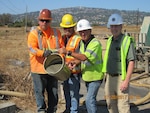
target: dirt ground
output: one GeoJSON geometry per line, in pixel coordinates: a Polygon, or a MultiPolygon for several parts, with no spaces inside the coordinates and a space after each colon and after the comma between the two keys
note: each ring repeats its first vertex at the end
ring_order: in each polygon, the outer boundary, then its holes
{"type": "MultiPolygon", "coordinates": [[[[0,91],[6,90],[10,91],[19,92],[21,96],[13,96],[13,94],[7,94],[2,98],[4,99],[0,99],[0,103],[8,101],[11,101],[15,103],[18,108],[18,113],[34,113],[36,108],[31,78],[29,77],[30,67],[29,62],[29,58],[27,44],[27,34],[24,29],[25,28],[14,28],[2,27],[4,28],[0,28],[0,91]],[[25,94],[29,95],[25,97],[20,97],[24,94],[25,94]]],[[[110,33],[108,29],[104,27],[93,27],[93,29],[92,33],[100,40],[102,44],[103,50],[105,50],[106,44],[106,39],[109,34],[110,36],[110,33]]],[[[135,33],[139,32],[139,27],[133,26],[124,26],[124,30],[126,29],[127,32],[135,33]]],[[[58,113],[60,113],[65,109],[64,107],[65,105],[63,100],[62,102],[61,91],[59,96],[60,100],[58,106],[58,113]]],[[[83,103],[84,99],[81,99],[81,104],[83,103]]],[[[85,107],[80,108],[85,110],[85,107]]],[[[1,93],[0,97],[2,97],[1,93]]],[[[106,109],[103,105],[102,109],[103,107],[106,109]]],[[[135,37],[136,39],[136,34],[135,37]]]]}

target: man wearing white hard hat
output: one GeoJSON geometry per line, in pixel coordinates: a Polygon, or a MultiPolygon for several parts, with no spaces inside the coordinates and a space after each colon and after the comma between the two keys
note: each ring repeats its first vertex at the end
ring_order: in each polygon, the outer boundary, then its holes
{"type": "Polygon", "coordinates": [[[86,89],[87,87],[86,103],[87,112],[90,113],[95,113],[97,112],[96,97],[100,86],[102,82],[103,77],[102,68],[103,61],[102,60],[102,47],[100,41],[94,37],[95,36],[91,34],[92,30],[92,28],[88,20],[84,19],[81,19],[77,24],[77,31],[78,31],[80,35],[82,40],[80,44],[80,53],[72,52],[71,51],[70,55],[77,59],[71,61],[68,65],[70,68],[71,69],[77,65],[81,64],[82,75],[82,79],[85,81],[86,89]]]}
{"type": "Polygon", "coordinates": [[[123,21],[122,17],[118,14],[113,14],[109,17],[107,26],[109,27],[112,34],[108,39],[105,53],[103,67],[102,71],[107,74],[106,75],[105,94],[105,96],[109,113],[130,113],[129,97],[129,82],[134,68],[135,58],[135,51],[133,39],[129,36],[126,35],[122,33],[123,21]]]}

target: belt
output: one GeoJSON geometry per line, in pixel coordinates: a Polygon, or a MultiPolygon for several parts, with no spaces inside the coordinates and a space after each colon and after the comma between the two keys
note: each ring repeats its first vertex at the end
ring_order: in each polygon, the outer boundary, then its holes
{"type": "Polygon", "coordinates": [[[115,73],[113,74],[108,74],[113,77],[116,76],[120,76],[122,74],[115,73]]]}
{"type": "Polygon", "coordinates": [[[73,73],[69,76],[72,77],[77,76],[81,76],[81,74],[79,73],[77,74],[73,74],[73,73]]]}

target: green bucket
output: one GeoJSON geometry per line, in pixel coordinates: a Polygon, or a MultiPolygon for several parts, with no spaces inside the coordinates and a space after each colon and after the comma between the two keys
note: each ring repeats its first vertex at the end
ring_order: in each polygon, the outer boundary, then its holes
{"type": "Polygon", "coordinates": [[[54,53],[50,55],[44,60],[44,68],[46,72],[50,75],[55,77],[57,79],[61,81],[63,81],[67,80],[70,76],[71,72],[69,68],[66,66],[64,58],[60,55],[60,54],[54,53]]]}

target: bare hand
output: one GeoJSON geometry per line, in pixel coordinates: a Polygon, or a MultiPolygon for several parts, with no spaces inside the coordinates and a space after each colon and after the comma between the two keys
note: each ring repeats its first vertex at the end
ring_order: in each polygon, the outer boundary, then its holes
{"type": "Polygon", "coordinates": [[[73,61],[69,61],[71,62],[67,62],[66,65],[70,68],[68,69],[73,70],[74,67],[75,69],[76,63],[73,61]]]}
{"type": "Polygon", "coordinates": [[[63,47],[58,50],[60,54],[66,54],[67,52],[66,48],[64,47],[63,47]]]}
{"type": "Polygon", "coordinates": [[[128,87],[129,83],[127,81],[123,81],[120,87],[121,92],[122,91],[125,91],[128,87]]]}

